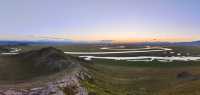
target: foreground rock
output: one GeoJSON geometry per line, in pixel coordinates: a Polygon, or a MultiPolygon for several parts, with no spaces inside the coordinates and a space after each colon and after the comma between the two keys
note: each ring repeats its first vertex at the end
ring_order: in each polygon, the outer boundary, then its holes
{"type": "Polygon", "coordinates": [[[32,60],[29,62],[35,65],[30,65],[35,69],[40,68],[38,67],[43,66],[44,70],[41,70],[41,73],[45,74],[45,70],[47,70],[47,72],[52,72],[50,76],[49,73],[45,76],[43,74],[42,78],[35,78],[38,80],[33,79],[33,80],[21,83],[0,85],[0,95],[88,95],[87,90],[83,87],[81,86],[80,81],[83,80],[90,78],[90,75],[87,74],[87,69],[86,69],[80,64],[85,64],[80,59],[65,55],[66,54],[60,53],[63,51],[60,51],[54,48],[47,48],[36,51],[33,51],[21,54],[22,55],[15,55],[18,57],[23,58],[23,60],[28,60],[26,59],[32,60]],[[49,76],[54,77],[48,80],[49,76]],[[41,83],[39,84],[37,86],[37,83],[41,83]],[[31,85],[34,84],[34,86],[31,85]]]}
{"type": "Polygon", "coordinates": [[[0,88],[0,95],[88,95],[87,90],[83,87],[81,86],[80,82],[81,80],[79,79],[83,79],[86,77],[82,78],[84,77],[78,77],[81,76],[88,76],[81,72],[77,72],[71,75],[67,75],[63,77],[63,79],[52,82],[47,83],[46,86],[40,86],[28,89],[24,88],[0,88]]]}

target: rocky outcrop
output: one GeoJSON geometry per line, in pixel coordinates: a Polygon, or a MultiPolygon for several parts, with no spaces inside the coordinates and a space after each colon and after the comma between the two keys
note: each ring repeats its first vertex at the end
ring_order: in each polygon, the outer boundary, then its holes
{"type": "Polygon", "coordinates": [[[66,75],[62,78],[53,82],[49,82],[44,86],[40,86],[27,89],[25,88],[0,88],[0,95],[88,95],[87,90],[83,87],[81,86],[80,81],[85,79],[92,78],[88,74],[82,71],[80,71],[82,69],[79,69],[79,71],[75,71],[75,72],[66,75]]]}

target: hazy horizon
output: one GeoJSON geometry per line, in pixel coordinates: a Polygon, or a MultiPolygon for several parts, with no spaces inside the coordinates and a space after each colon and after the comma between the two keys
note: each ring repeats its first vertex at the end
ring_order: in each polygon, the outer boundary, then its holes
{"type": "Polygon", "coordinates": [[[120,42],[163,42],[174,42],[191,41],[200,40],[200,12],[199,14],[200,6],[199,7],[200,1],[196,0],[55,0],[5,0],[0,2],[0,40],[45,40],[43,39],[52,40],[61,40],[68,39],[78,41],[89,41],[108,40],[112,40],[120,42]]]}

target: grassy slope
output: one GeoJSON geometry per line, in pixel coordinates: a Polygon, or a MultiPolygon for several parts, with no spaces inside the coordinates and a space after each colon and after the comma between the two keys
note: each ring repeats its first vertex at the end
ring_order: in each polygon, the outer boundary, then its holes
{"type": "Polygon", "coordinates": [[[116,61],[108,60],[95,60],[93,64],[88,67],[89,69],[92,73],[95,79],[87,81],[83,81],[83,84],[87,87],[90,92],[94,92],[98,95],[196,95],[194,94],[183,94],[182,90],[186,92],[183,93],[199,93],[200,89],[199,84],[200,86],[200,81],[198,80],[193,81],[191,80],[183,81],[185,80],[178,80],[176,77],[177,74],[183,71],[187,71],[190,72],[195,75],[200,75],[200,67],[199,63],[193,64],[182,63],[186,65],[178,65],[181,63],[168,63],[170,64],[149,62],[142,62],[138,63],[132,62],[118,61],[116,64],[116,61]],[[175,90],[177,86],[180,91],[175,90]],[[177,94],[172,94],[169,92],[175,93],[177,94]],[[182,87],[180,86],[185,85],[182,87]],[[192,85],[195,84],[197,85],[192,85]]]}
{"type": "Polygon", "coordinates": [[[52,73],[48,68],[43,65],[41,65],[37,67],[35,66],[33,62],[29,61],[27,61],[15,58],[14,56],[14,58],[10,57],[0,57],[0,83],[1,81],[5,82],[3,81],[10,82],[21,82],[25,80],[29,79],[43,75],[47,75],[52,73]]]}
{"type": "Polygon", "coordinates": [[[22,54],[10,56],[4,55],[6,56],[1,55],[0,58],[0,83],[19,83],[24,82],[28,80],[42,76],[46,76],[54,74],[60,72],[60,71],[65,69],[70,70],[72,69],[72,66],[76,66],[76,64],[78,64],[83,61],[75,57],[73,57],[69,55],[64,54],[63,52],[58,50],[52,49],[51,50],[46,48],[41,50],[27,52],[22,54]]]}

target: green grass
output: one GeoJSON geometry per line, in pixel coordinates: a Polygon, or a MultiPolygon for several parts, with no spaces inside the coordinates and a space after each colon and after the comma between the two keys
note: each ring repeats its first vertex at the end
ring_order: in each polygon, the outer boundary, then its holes
{"type": "Polygon", "coordinates": [[[105,66],[103,65],[110,66],[115,66],[122,67],[120,66],[129,67],[139,67],[154,68],[170,68],[185,67],[196,66],[200,66],[200,64],[197,63],[200,63],[200,62],[196,61],[186,61],[188,62],[181,61],[165,62],[155,61],[157,60],[147,62],[143,61],[145,62],[139,61],[134,61],[118,60],[105,60],[99,59],[95,59],[91,61],[94,63],[96,64],[94,65],[100,65],[105,66]]]}
{"type": "Polygon", "coordinates": [[[0,61],[0,84],[3,80],[3,82],[9,82],[13,83],[18,82],[22,82],[29,79],[43,75],[47,75],[51,73],[52,72],[44,73],[46,72],[42,72],[48,68],[43,68],[45,67],[41,65],[41,66],[36,68],[35,65],[30,62],[26,61],[22,61],[18,59],[5,57],[3,59],[1,56],[0,61]]]}
{"type": "MultiPolygon", "coordinates": [[[[191,80],[186,81],[180,80],[179,81],[176,77],[177,74],[183,71],[187,71],[190,72],[195,75],[199,75],[200,73],[200,66],[197,61],[196,63],[191,61],[191,64],[190,64],[183,62],[179,63],[179,62],[172,63],[150,62],[128,62],[124,61],[104,60],[94,60],[92,64],[86,67],[91,71],[91,72],[94,78],[90,80],[82,82],[84,86],[86,86],[90,93],[96,93],[96,95],[163,95],[160,93],[169,92],[175,89],[176,88],[172,89],[169,88],[177,87],[181,85],[186,82],[189,83],[193,81],[191,80]],[[171,89],[167,92],[166,89],[171,89]],[[180,64],[186,64],[184,65],[178,65],[180,64]]],[[[200,88],[195,90],[197,91],[200,90],[200,88]]],[[[180,93],[176,95],[182,95],[180,93]]],[[[171,95],[169,94],[164,94],[167,95],[171,95]]]]}

